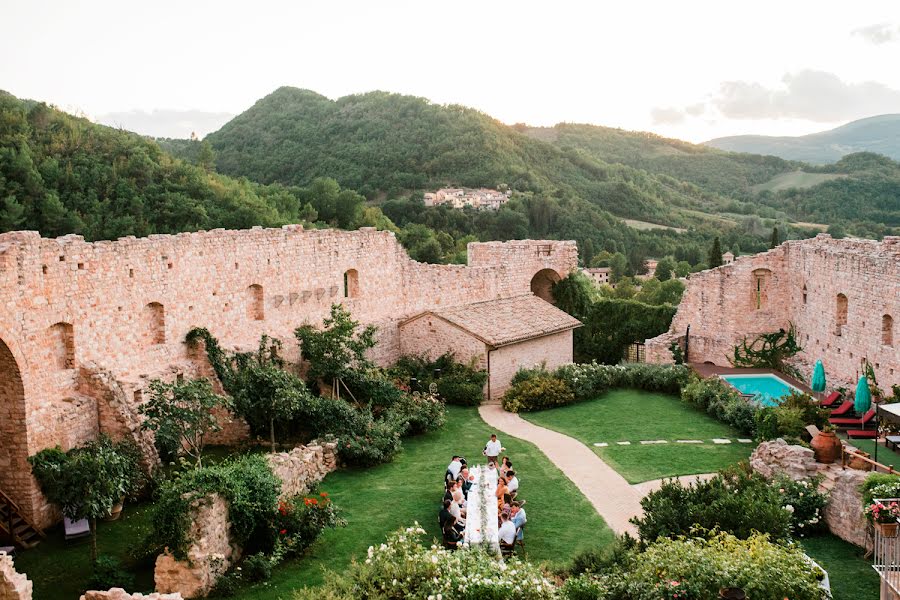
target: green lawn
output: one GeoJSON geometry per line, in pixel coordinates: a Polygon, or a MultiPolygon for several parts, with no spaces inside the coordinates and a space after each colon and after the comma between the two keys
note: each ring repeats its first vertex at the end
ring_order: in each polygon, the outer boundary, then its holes
{"type": "Polygon", "coordinates": [[[832,535],[824,535],[801,540],[801,544],[807,554],[819,563],[828,573],[834,600],[871,600],[879,596],[879,577],[872,567],[871,562],[863,558],[863,550],[832,535]]]}
{"type": "Polygon", "coordinates": [[[685,404],[677,396],[627,389],[609,391],[596,399],[564,407],[531,413],[522,413],[524,418],[538,425],[566,434],[583,442],[632,484],[665,477],[712,472],[749,457],[754,444],[736,443],[736,439],[745,437],[736,430],[685,404]],[[640,440],[667,440],[667,444],[641,445],[640,440]],[[727,438],[732,440],[732,444],[712,444],[712,438],[727,438]],[[679,444],[675,440],[703,440],[703,444],[679,444]],[[609,447],[595,447],[594,443],[608,442],[609,447]],[[630,441],[630,446],[617,445],[618,441],[630,441]]]}
{"type": "MultiPolygon", "coordinates": [[[[290,598],[292,588],[321,583],[323,569],[342,569],[353,556],[362,557],[369,545],[380,543],[390,531],[417,521],[433,536],[438,537],[437,513],[442,494],[442,476],[453,452],[477,459],[491,431],[473,408],[448,407],[448,424],[442,430],[404,441],[404,451],[391,463],[364,470],[342,470],[329,475],[321,486],[344,511],[348,527],[326,532],[305,557],[287,562],[278,568],[269,582],[246,589],[236,597],[248,600],[290,598]]],[[[521,481],[520,498],[527,500],[528,524],[526,538],[526,556],[533,561],[564,565],[580,550],[612,541],[613,534],[576,487],[533,445],[507,436],[500,437],[519,472],[521,481]]],[[[54,532],[53,540],[43,542],[37,549],[22,554],[17,563],[35,582],[35,597],[48,600],[69,600],[78,596],[90,571],[87,544],[82,542],[67,547],[54,532]]],[[[123,557],[148,530],[147,510],[129,506],[120,522],[103,524],[100,529],[101,551],[123,557]]],[[[152,585],[148,562],[136,588],[147,591],[152,585]]]]}

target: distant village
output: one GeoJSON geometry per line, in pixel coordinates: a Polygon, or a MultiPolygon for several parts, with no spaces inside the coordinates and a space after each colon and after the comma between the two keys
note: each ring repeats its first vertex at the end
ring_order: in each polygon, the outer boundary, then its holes
{"type": "Polygon", "coordinates": [[[471,207],[477,210],[497,210],[509,200],[511,192],[484,188],[473,189],[469,188],[443,188],[431,193],[424,193],[424,206],[448,205],[454,208],[461,209],[465,207],[471,207]]]}

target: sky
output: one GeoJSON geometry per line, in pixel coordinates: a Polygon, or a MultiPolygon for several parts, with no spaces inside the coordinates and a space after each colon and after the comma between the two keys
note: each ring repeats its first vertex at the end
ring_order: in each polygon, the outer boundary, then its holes
{"type": "Polygon", "coordinates": [[[762,0],[752,3],[713,1],[468,1],[253,1],[155,0],[151,2],[104,1],[0,0],[0,88],[20,97],[41,100],[101,122],[159,136],[205,135],[280,86],[307,88],[332,98],[379,89],[474,107],[506,123],[525,122],[534,125],[576,122],[650,131],[695,142],[735,134],[798,135],[824,130],[857,118],[900,111],[900,1],[762,0]]]}

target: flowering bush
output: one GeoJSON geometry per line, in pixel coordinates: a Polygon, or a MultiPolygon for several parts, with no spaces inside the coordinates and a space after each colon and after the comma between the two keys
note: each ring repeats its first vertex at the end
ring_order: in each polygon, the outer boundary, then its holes
{"type": "Polygon", "coordinates": [[[640,363],[619,365],[605,365],[594,362],[587,364],[573,364],[565,365],[556,370],[554,375],[562,379],[571,387],[577,401],[593,399],[609,389],[626,387],[666,393],[678,393],[690,379],[690,372],[687,367],[680,365],[661,365],[640,363]]]}
{"type": "Polygon", "coordinates": [[[401,435],[414,435],[441,428],[446,420],[446,414],[444,402],[434,394],[414,392],[410,394],[406,393],[389,409],[385,420],[391,422],[401,435]]]}
{"type": "Polygon", "coordinates": [[[370,547],[364,561],[354,563],[340,573],[327,573],[324,587],[299,590],[296,595],[297,600],[356,600],[360,598],[371,600],[413,598],[423,600],[540,600],[556,598],[556,587],[535,566],[514,557],[505,562],[479,549],[465,547],[454,552],[433,545],[429,547],[422,542],[425,531],[416,523],[415,526],[399,530],[389,536],[386,542],[377,547],[370,547]]]}
{"type": "Polygon", "coordinates": [[[357,417],[352,420],[347,432],[338,436],[338,452],[341,459],[345,464],[355,466],[370,466],[390,461],[399,450],[401,446],[400,433],[394,425],[383,420],[377,421],[372,418],[371,414],[360,412],[357,417]]]}
{"type": "Polygon", "coordinates": [[[310,546],[319,536],[325,528],[333,528],[344,525],[344,521],[339,516],[339,512],[325,491],[317,494],[304,496],[296,496],[285,501],[280,501],[277,509],[273,526],[277,536],[273,553],[280,559],[301,552],[310,546]]]}
{"type": "Polygon", "coordinates": [[[818,489],[821,480],[821,476],[806,480],[795,481],[784,475],[772,481],[772,486],[777,489],[781,497],[781,504],[791,515],[792,530],[795,536],[802,537],[816,533],[824,529],[823,511],[828,501],[828,495],[818,489]]]}
{"type": "Polygon", "coordinates": [[[886,504],[879,502],[874,502],[865,508],[865,514],[868,520],[877,523],[892,523],[897,522],[900,517],[900,506],[897,502],[893,501],[886,504]]]}
{"type": "Polygon", "coordinates": [[[556,377],[548,375],[542,375],[521,382],[510,387],[503,396],[503,408],[510,412],[525,412],[552,408],[572,404],[574,400],[573,392],[564,381],[556,377]]]}
{"type": "Polygon", "coordinates": [[[896,475],[884,473],[871,473],[866,479],[860,487],[864,507],[871,504],[876,499],[885,499],[900,498],[900,478],[896,475]]]}
{"type": "Polygon", "coordinates": [[[612,600],[622,600],[638,598],[673,599],[716,598],[721,587],[741,587],[753,600],[823,600],[829,597],[827,592],[818,586],[823,573],[809,562],[798,546],[777,544],[769,541],[767,535],[755,534],[744,541],[725,533],[721,533],[708,539],[683,537],[675,539],[662,538],[650,545],[645,552],[636,554],[625,571],[611,575],[604,580],[610,589],[605,598],[612,600]]]}

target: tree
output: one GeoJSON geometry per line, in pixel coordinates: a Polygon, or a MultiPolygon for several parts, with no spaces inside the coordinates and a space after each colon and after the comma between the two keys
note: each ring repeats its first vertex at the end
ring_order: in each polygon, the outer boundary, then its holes
{"type": "Polygon", "coordinates": [[[671,279],[676,267],[676,264],[674,258],[670,256],[666,256],[659,260],[654,274],[655,278],[661,281],[665,281],[671,279]]]}
{"type": "Polygon", "coordinates": [[[193,459],[196,468],[200,468],[206,435],[222,429],[214,412],[216,408],[230,408],[230,400],[214,393],[208,380],[198,379],[183,382],[167,383],[157,380],[152,381],[150,385],[151,399],[138,409],[146,418],[141,428],[154,432],[157,446],[162,452],[167,451],[176,455],[183,452],[193,459]]]}
{"type": "Polygon", "coordinates": [[[629,267],[627,257],[623,254],[618,252],[609,257],[608,264],[611,270],[610,273],[610,281],[613,283],[618,283],[622,278],[626,276],[629,267]]]}
{"type": "Polygon", "coordinates": [[[773,227],[771,239],[770,244],[770,248],[776,248],[780,243],[780,239],[778,227],[773,227]]]}
{"type": "Polygon", "coordinates": [[[207,140],[203,140],[200,144],[197,156],[197,164],[208,173],[215,170],[215,153],[211,145],[207,140]]]}
{"type": "Polygon", "coordinates": [[[33,473],[49,501],[59,506],[65,516],[74,521],[88,519],[90,523],[92,561],[97,561],[97,538],[96,521],[111,514],[113,507],[123,500],[125,496],[136,493],[143,483],[143,474],[140,468],[139,457],[140,452],[132,441],[115,443],[104,434],[97,439],[65,453],[58,447],[46,449],[29,458],[33,473]]]}
{"type": "Polygon", "coordinates": [[[276,452],[276,426],[290,422],[301,408],[312,401],[312,396],[300,379],[283,370],[281,366],[269,362],[257,361],[238,370],[239,386],[234,401],[238,412],[247,419],[258,435],[267,426],[272,453],[276,452]]]}
{"type": "Polygon", "coordinates": [[[295,335],[299,341],[302,358],[309,364],[308,377],[314,380],[332,380],[332,397],[340,397],[339,385],[343,385],[343,379],[350,375],[352,371],[368,368],[372,365],[364,354],[375,345],[375,335],[377,328],[371,325],[365,327],[359,332],[359,322],[353,320],[350,313],[341,304],[332,304],[330,316],[323,320],[323,328],[320,330],[309,324],[303,325],[295,330],[295,335]]]}
{"type": "Polygon", "coordinates": [[[709,252],[708,263],[708,268],[714,268],[722,265],[722,252],[719,237],[715,237],[709,252]]]}
{"type": "Polygon", "coordinates": [[[680,278],[688,276],[691,272],[691,266],[689,262],[685,261],[679,261],[675,266],[675,275],[680,278]]]}

